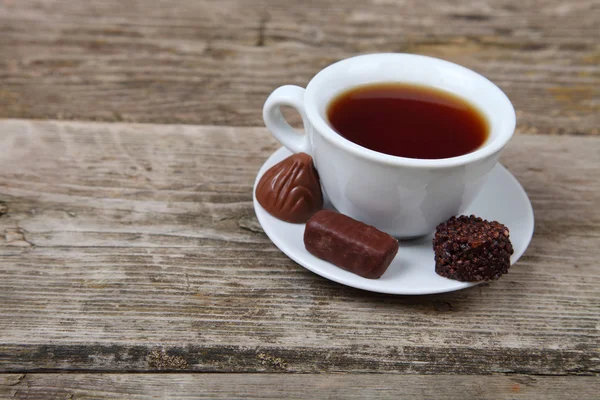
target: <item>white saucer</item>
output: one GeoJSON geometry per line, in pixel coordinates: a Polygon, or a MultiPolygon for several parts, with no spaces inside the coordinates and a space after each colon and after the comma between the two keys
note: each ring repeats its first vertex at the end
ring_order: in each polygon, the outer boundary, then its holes
{"type": "MultiPolygon", "coordinates": [[[[254,196],[254,206],[257,217],[265,232],[275,245],[289,257],[307,269],[330,280],[349,286],[369,291],[392,294],[415,295],[441,293],[459,290],[478,284],[457,281],[441,277],[436,274],[434,267],[434,255],[432,247],[432,236],[410,241],[401,241],[398,254],[383,276],[377,280],[366,279],[335,266],[312,255],[304,248],[303,237],[305,224],[293,224],[282,221],[272,216],[263,209],[254,196]]],[[[510,236],[514,249],[511,264],[515,263],[525,251],[531,240],[534,228],[534,219],[532,207],[527,195],[515,177],[501,165],[497,165],[491,172],[479,195],[463,214],[472,214],[490,220],[496,220],[506,225],[510,231],[510,236]]],[[[257,176],[254,188],[265,171],[291,154],[286,148],[279,148],[262,166],[257,176]]]]}

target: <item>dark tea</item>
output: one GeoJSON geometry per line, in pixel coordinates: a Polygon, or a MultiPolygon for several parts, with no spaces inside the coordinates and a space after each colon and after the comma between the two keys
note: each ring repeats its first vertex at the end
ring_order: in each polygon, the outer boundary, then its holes
{"type": "Polygon", "coordinates": [[[438,159],[454,157],[469,153],[477,149],[486,141],[488,134],[488,124],[483,114],[467,101],[453,94],[431,87],[400,83],[384,83],[356,87],[341,94],[332,101],[327,111],[329,121],[336,132],[347,139],[359,145],[378,152],[396,156],[423,159],[438,159]]]}

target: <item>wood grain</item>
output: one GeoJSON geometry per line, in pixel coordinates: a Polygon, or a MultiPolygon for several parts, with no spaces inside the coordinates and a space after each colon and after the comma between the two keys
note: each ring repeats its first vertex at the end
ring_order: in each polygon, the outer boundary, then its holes
{"type": "MultiPolygon", "coordinates": [[[[174,2],[102,0],[71,2],[52,0],[1,0],[0,5],[0,117],[209,124],[262,127],[261,108],[268,94],[281,84],[305,85],[316,72],[335,61],[357,54],[371,52],[409,52],[439,57],[462,64],[483,74],[499,85],[514,102],[518,115],[518,133],[596,135],[600,133],[600,7],[595,0],[562,1],[556,0],[501,0],[428,2],[416,0],[355,0],[342,2],[331,0],[293,2],[281,0],[182,0],[174,2]]],[[[291,113],[292,120],[298,124],[299,118],[291,113]]]]}
{"type": "Polygon", "coordinates": [[[150,397],[168,399],[325,399],[416,399],[467,400],[471,399],[516,400],[520,399],[537,400],[564,399],[565,394],[577,393],[577,398],[590,399],[598,394],[600,380],[595,377],[533,377],[517,375],[511,376],[407,375],[357,374],[303,374],[299,375],[281,374],[26,374],[8,374],[0,377],[0,396],[7,398],[35,400],[52,398],[61,399],[99,398],[106,399],[146,399],[150,397]]]}
{"type": "Polygon", "coordinates": [[[514,138],[501,160],[518,177],[531,198],[536,216],[536,232],[530,248],[509,274],[497,282],[443,295],[411,297],[376,294],[345,287],[316,276],[291,261],[268,240],[255,219],[251,200],[253,181],[260,165],[278,146],[263,128],[6,120],[0,123],[0,202],[4,207],[0,222],[0,368],[4,372],[89,370],[102,371],[332,372],[341,371],[365,372],[481,374],[500,373],[559,375],[597,375],[600,371],[600,268],[598,262],[600,239],[600,164],[600,138],[524,136],[514,138]]]}

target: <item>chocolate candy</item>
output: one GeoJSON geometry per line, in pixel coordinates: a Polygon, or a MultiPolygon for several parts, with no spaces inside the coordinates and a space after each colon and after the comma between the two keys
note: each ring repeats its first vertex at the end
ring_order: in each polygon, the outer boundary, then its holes
{"type": "Polygon", "coordinates": [[[481,281],[494,280],[507,273],[510,266],[510,257],[514,252],[509,236],[509,231],[507,227],[495,221],[490,222],[471,215],[450,218],[447,222],[438,225],[433,241],[435,257],[435,269],[438,274],[445,277],[461,281],[481,281]]]}
{"type": "Polygon", "coordinates": [[[371,279],[377,279],[385,272],[397,253],[400,245],[395,238],[373,227],[331,210],[320,210],[307,222],[304,237],[304,243],[307,250],[315,256],[363,277],[371,279]]]}
{"type": "Polygon", "coordinates": [[[256,190],[256,198],[263,208],[272,215],[284,221],[295,223],[304,223],[316,212],[323,207],[323,198],[318,174],[313,165],[312,157],[305,153],[297,153],[285,159],[267,170],[258,183],[256,190]]]}

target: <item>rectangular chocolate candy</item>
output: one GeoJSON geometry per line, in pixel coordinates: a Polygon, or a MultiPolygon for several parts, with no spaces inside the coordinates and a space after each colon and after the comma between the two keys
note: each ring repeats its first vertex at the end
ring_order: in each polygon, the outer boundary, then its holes
{"type": "Polygon", "coordinates": [[[307,250],[317,257],[363,277],[371,279],[377,279],[385,272],[397,253],[399,246],[398,241],[388,234],[378,230],[374,227],[355,220],[347,216],[331,210],[321,210],[312,216],[307,222],[304,235],[304,243],[307,250]]]}

